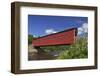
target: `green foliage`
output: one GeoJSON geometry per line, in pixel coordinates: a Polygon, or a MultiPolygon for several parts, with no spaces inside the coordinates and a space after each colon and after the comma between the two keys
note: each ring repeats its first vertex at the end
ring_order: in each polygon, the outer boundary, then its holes
{"type": "Polygon", "coordinates": [[[32,35],[28,35],[28,44],[31,44],[33,39],[33,36],[32,35]]]}
{"type": "Polygon", "coordinates": [[[66,45],[61,45],[63,46],[59,45],[61,46],[51,46],[41,47],[45,52],[56,51],[60,52],[64,51],[70,47],[66,45]]]}
{"type": "Polygon", "coordinates": [[[33,35],[29,34],[28,37],[28,44],[32,44],[32,40],[34,40],[39,37],[34,37],[33,35]]]}
{"type": "Polygon", "coordinates": [[[64,50],[61,54],[60,52],[58,59],[72,59],[83,58],[87,58],[88,57],[88,53],[87,42],[87,37],[80,37],[82,38],[78,38],[75,44],[69,46],[69,47],[65,52],[64,50]]]}

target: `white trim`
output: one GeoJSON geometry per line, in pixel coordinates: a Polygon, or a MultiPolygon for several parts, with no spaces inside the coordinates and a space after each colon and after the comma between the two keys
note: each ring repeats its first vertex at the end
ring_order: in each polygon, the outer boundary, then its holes
{"type": "Polygon", "coordinates": [[[20,12],[21,16],[20,14],[20,32],[21,30],[20,34],[21,32],[20,37],[20,45],[21,43],[20,48],[21,46],[20,51],[20,62],[21,66],[20,64],[20,69],[24,70],[27,69],[35,69],[50,68],[68,67],[81,66],[95,65],[94,64],[94,11],[82,10],[78,10],[74,9],[76,10],[70,9],[63,9],[47,8],[31,7],[21,7],[20,12]],[[27,36],[28,32],[28,14],[46,15],[50,15],[63,16],[77,16],[88,17],[88,59],[74,59],[58,60],[51,60],[35,61],[36,60],[32,61],[28,61],[28,34],[27,36]]]}

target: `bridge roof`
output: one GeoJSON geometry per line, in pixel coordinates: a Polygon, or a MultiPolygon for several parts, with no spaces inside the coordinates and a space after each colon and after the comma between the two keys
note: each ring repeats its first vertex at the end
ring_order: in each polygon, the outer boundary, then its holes
{"type": "Polygon", "coordinates": [[[43,36],[36,38],[37,39],[49,36],[58,34],[59,33],[66,32],[72,30],[76,30],[75,35],[77,35],[77,28],[71,28],[69,29],[68,29],[55,33],[43,36]]]}

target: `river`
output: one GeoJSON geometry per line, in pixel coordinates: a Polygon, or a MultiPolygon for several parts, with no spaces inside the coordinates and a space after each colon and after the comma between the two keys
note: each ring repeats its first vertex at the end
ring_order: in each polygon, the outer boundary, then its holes
{"type": "Polygon", "coordinates": [[[51,53],[44,52],[41,52],[37,53],[31,53],[27,54],[30,56],[28,56],[28,60],[50,60],[57,59],[58,55],[57,54],[53,54],[53,52],[51,53]]]}

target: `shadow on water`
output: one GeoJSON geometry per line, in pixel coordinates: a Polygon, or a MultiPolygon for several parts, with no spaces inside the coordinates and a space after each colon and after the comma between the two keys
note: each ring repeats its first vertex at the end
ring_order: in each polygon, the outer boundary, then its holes
{"type": "Polygon", "coordinates": [[[52,51],[51,54],[49,51],[49,53],[44,51],[40,48],[35,48],[39,51],[37,52],[29,52],[28,55],[28,60],[50,60],[57,59],[57,55],[54,55],[52,51]]]}

